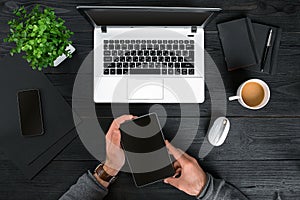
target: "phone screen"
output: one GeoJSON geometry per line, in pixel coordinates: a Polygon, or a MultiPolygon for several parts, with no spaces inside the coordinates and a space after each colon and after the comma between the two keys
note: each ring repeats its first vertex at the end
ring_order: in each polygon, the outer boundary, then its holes
{"type": "Polygon", "coordinates": [[[121,135],[121,142],[122,146],[125,151],[127,160],[133,175],[134,180],[136,185],[139,187],[155,182],[174,175],[174,171],[171,160],[166,148],[163,134],[156,114],[152,112],[151,114],[140,117],[131,121],[128,121],[120,125],[121,135]]]}
{"type": "Polygon", "coordinates": [[[17,95],[18,96],[19,118],[21,130],[21,134],[24,136],[34,136],[43,134],[43,129],[42,114],[41,107],[39,90],[35,89],[31,90],[19,91],[17,95]]]}

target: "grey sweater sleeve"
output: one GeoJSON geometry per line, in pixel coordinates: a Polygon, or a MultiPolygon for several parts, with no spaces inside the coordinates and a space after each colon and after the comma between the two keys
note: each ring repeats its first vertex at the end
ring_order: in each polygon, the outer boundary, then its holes
{"type": "Polygon", "coordinates": [[[105,197],[108,192],[107,188],[104,187],[100,184],[97,181],[90,171],[89,171],[83,175],[78,179],[77,183],[70,187],[70,189],[62,196],[61,196],[59,200],[77,200],[81,199],[88,200],[101,200],[105,197]]]}
{"type": "Polygon", "coordinates": [[[213,178],[210,174],[207,173],[208,181],[200,195],[197,198],[197,199],[202,200],[248,200],[248,198],[236,188],[229,184],[225,182],[225,181],[221,179],[217,179],[213,178]]]}

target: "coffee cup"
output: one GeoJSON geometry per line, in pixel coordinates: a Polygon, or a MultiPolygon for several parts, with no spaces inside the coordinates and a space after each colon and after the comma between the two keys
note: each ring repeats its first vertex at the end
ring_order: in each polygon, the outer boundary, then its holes
{"type": "Polygon", "coordinates": [[[270,90],[267,84],[263,81],[259,79],[250,79],[239,86],[236,96],[233,96],[229,97],[229,101],[238,100],[238,101],[243,107],[254,110],[260,109],[264,107],[268,102],[270,98],[270,90]]]}

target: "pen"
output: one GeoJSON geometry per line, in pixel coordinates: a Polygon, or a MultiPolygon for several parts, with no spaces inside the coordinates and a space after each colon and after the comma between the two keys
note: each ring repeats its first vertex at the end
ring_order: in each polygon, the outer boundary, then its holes
{"type": "Polygon", "coordinates": [[[268,39],[265,49],[263,59],[261,65],[260,71],[263,72],[264,70],[265,63],[266,61],[270,46],[271,46],[272,33],[273,31],[271,28],[268,35],[268,39]]]}

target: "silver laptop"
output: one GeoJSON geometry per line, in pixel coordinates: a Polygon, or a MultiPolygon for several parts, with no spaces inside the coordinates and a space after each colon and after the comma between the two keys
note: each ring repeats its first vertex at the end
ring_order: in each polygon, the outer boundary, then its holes
{"type": "Polygon", "coordinates": [[[205,98],[204,69],[204,30],[205,26],[214,13],[221,10],[217,8],[164,7],[132,7],[124,6],[120,7],[112,6],[78,6],[77,8],[91,23],[94,27],[94,102],[99,103],[203,103],[205,98]]]}

